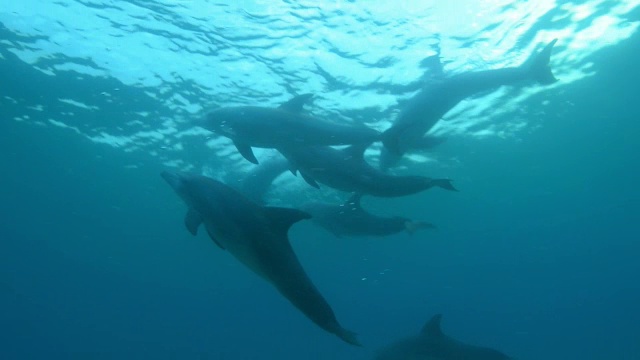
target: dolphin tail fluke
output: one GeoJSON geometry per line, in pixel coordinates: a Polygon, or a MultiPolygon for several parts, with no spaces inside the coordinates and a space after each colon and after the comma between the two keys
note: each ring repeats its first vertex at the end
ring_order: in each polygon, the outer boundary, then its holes
{"type": "Polygon", "coordinates": [[[383,132],[381,135],[381,141],[384,147],[391,153],[398,156],[401,156],[403,152],[400,148],[399,139],[396,128],[392,127],[383,132]]]}
{"type": "Polygon", "coordinates": [[[534,80],[541,84],[551,84],[557,81],[553,74],[549,65],[550,58],[551,52],[553,47],[557,41],[557,39],[554,39],[548,44],[539,53],[532,55],[529,59],[525,64],[528,68],[530,74],[534,80]]]}
{"type": "Polygon", "coordinates": [[[400,146],[399,142],[399,138],[396,131],[393,127],[381,133],[381,141],[383,145],[380,155],[379,164],[380,170],[385,171],[394,166],[402,157],[404,153],[400,146]]]}
{"type": "Polygon", "coordinates": [[[426,229],[434,229],[437,227],[436,226],[430,223],[422,221],[406,221],[404,225],[405,225],[405,229],[409,235],[413,235],[417,230],[426,229]]]}
{"type": "Polygon", "coordinates": [[[401,154],[395,154],[387,149],[383,147],[381,150],[379,158],[379,169],[384,172],[388,171],[392,167],[399,162],[402,156],[401,154]]]}
{"type": "Polygon", "coordinates": [[[356,333],[340,327],[335,333],[339,338],[348,343],[352,345],[361,347],[363,345],[358,341],[356,333]]]}
{"type": "Polygon", "coordinates": [[[451,179],[432,179],[431,181],[433,186],[435,186],[451,191],[458,191],[453,185],[451,179]]]}

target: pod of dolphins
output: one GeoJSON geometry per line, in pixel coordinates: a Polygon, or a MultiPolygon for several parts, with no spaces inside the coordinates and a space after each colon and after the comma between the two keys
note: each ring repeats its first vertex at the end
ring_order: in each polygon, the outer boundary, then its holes
{"type": "MultiPolygon", "coordinates": [[[[248,174],[236,189],[221,182],[201,175],[164,171],[161,175],[188,207],[184,222],[188,231],[195,236],[201,227],[219,248],[227,251],[248,268],[271,284],[288,300],[315,324],[350,344],[360,346],[356,334],[340,325],[331,307],[307,275],[288,241],[288,230],[296,222],[308,219],[337,236],[386,236],[405,231],[411,234],[420,229],[435,228],[431,223],[399,217],[379,217],[364,210],[360,203],[361,196],[390,197],[408,196],[434,187],[457,192],[450,179],[440,179],[421,176],[395,176],[387,172],[407,153],[432,148],[443,140],[427,134],[444,114],[465,98],[503,86],[523,86],[529,84],[550,84],[556,81],[549,66],[551,51],[557,40],[553,40],[520,66],[491,70],[464,73],[431,81],[405,105],[389,129],[381,133],[368,127],[339,124],[310,116],[303,112],[304,105],[313,97],[309,94],[297,96],[277,108],[253,106],[225,107],[210,112],[197,125],[230,139],[243,157],[254,164],[259,163],[251,148],[271,148],[282,154],[263,162],[248,174]],[[264,204],[263,196],[276,178],[287,170],[299,175],[313,188],[324,186],[353,194],[344,204],[306,203],[299,209],[276,207],[264,204]],[[378,169],[364,159],[364,151],[373,143],[379,141],[383,143],[378,169]],[[348,147],[340,149],[332,147],[341,145],[348,147]]],[[[435,315],[425,326],[418,336],[400,341],[378,352],[376,360],[455,360],[497,360],[511,358],[496,350],[466,344],[444,334],[440,328],[441,315],[435,315]]]]}

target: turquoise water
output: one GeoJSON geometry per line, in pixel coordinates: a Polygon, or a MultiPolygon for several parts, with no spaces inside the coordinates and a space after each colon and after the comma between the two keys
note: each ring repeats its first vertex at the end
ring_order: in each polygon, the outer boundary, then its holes
{"type": "MultiPolygon", "coordinates": [[[[444,313],[443,330],[462,341],[494,347],[518,359],[640,359],[639,216],[640,212],[637,90],[640,7],[637,1],[511,1],[409,2],[392,6],[382,2],[253,2],[184,2],[28,1],[3,4],[0,10],[0,179],[0,319],[6,332],[0,338],[0,357],[10,359],[40,358],[307,359],[371,359],[376,349],[417,332],[434,313],[444,313]],[[164,169],[196,171],[232,183],[252,168],[225,139],[188,125],[209,108],[237,105],[276,106],[296,94],[313,93],[317,96],[308,108],[315,116],[386,129],[407,100],[427,81],[432,70],[423,60],[439,52],[446,74],[519,65],[539,45],[558,37],[550,65],[559,81],[549,87],[504,88],[466,100],[450,111],[433,131],[449,139],[431,152],[409,156],[397,172],[452,178],[460,193],[432,190],[401,199],[364,198],[363,205],[376,214],[401,215],[437,224],[438,230],[380,238],[338,239],[306,222],[292,227],[290,240],[308,274],[332,306],[342,324],[358,333],[364,348],[353,348],[315,326],[267,284],[202,235],[192,238],[182,224],[185,207],[158,175],[164,169]]],[[[267,198],[273,204],[295,206],[309,199],[343,200],[349,195],[311,187],[287,173],[277,180],[267,198]]],[[[374,146],[367,154],[373,164],[379,149],[374,146]]]]}

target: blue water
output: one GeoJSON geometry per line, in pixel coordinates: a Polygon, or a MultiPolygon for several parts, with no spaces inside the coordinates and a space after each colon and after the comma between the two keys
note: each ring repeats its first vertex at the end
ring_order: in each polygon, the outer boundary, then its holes
{"type": "MultiPolygon", "coordinates": [[[[0,232],[0,359],[371,359],[378,348],[416,333],[434,313],[444,313],[443,330],[462,341],[494,347],[518,359],[640,359],[640,230],[640,164],[638,95],[640,52],[640,7],[637,1],[515,2],[408,2],[396,7],[380,2],[259,2],[110,2],[69,0],[47,3],[28,1],[1,6],[0,13],[0,232]],[[550,87],[506,88],[465,101],[449,113],[436,130],[450,139],[430,154],[412,156],[400,172],[453,178],[459,193],[432,190],[403,199],[364,199],[364,205],[372,212],[427,220],[439,226],[435,231],[384,238],[338,239],[306,222],[295,225],[289,235],[299,259],[344,326],[358,333],[364,348],[351,347],[315,326],[268,285],[201,234],[194,239],[183,227],[184,206],[158,175],[166,168],[201,172],[232,183],[250,168],[227,141],[188,125],[207,108],[242,104],[276,106],[295,94],[312,92],[318,95],[310,109],[314,114],[385,129],[428,72],[420,61],[439,50],[447,73],[518,65],[537,45],[559,37],[551,65],[559,82],[550,87]]],[[[345,199],[345,194],[311,188],[288,174],[274,185],[269,201],[294,207],[302,199],[345,199]]],[[[368,156],[375,162],[375,147],[368,156]]]]}

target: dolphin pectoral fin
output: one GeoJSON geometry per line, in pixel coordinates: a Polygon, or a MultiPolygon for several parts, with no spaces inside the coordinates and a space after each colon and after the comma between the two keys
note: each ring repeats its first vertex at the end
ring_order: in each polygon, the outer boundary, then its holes
{"type": "Polygon", "coordinates": [[[341,327],[339,330],[334,333],[341,339],[347,343],[352,345],[361,347],[363,345],[358,341],[357,336],[356,332],[350,331],[341,327]]]}
{"type": "Polygon", "coordinates": [[[444,335],[441,329],[441,322],[442,314],[436,314],[424,325],[421,331],[421,334],[426,336],[433,337],[440,337],[444,336],[444,335]]]}
{"type": "Polygon", "coordinates": [[[187,229],[193,236],[197,235],[198,228],[202,223],[202,219],[199,213],[192,209],[189,209],[185,217],[184,222],[187,229]]]}
{"type": "Polygon", "coordinates": [[[437,227],[436,226],[430,223],[422,221],[405,221],[404,225],[406,231],[409,235],[413,235],[417,230],[424,229],[434,229],[437,227]]]}
{"type": "Polygon", "coordinates": [[[432,182],[432,186],[436,186],[446,190],[453,191],[458,191],[458,189],[453,186],[452,181],[451,179],[432,179],[431,182],[432,182]]]}
{"type": "Polygon", "coordinates": [[[295,223],[302,220],[311,218],[311,215],[309,213],[299,210],[291,208],[287,208],[267,206],[263,208],[265,210],[267,218],[268,218],[275,229],[286,234],[291,226],[295,223]]]}
{"type": "Polygon", "coordinates": [[[313,94],[303,94],[294,97],[286,102],[280,105],[278,109],[285,110],[291,112],[297,113],[302,111],[303,107],[313,96],[313,94]]]}
{"type": "Polygon", "coordinates": [[[303,172],[300,172],[300,173],[305,181],[306,182],[311,186],[317,189],[321,189],[320,188],[317,182],[311,177],[303,172]]]}
{"type": "Polygon", "coordinates": [[[217,246],[223,250],[226,250],[225,247],[220,244],[220,243],[213,234],[213,231],[208,227],[210,226],[205,226],[205,227],[210,238],[217,246]]]}
{"type": "Polygon", "coordinates": [[[260,164],[259,163],[254,154],[250,145],[238,142],[239,141],[235,141],[233,142],[238,151],[244,158],[252,163],[256,164],[260,164]]]}

